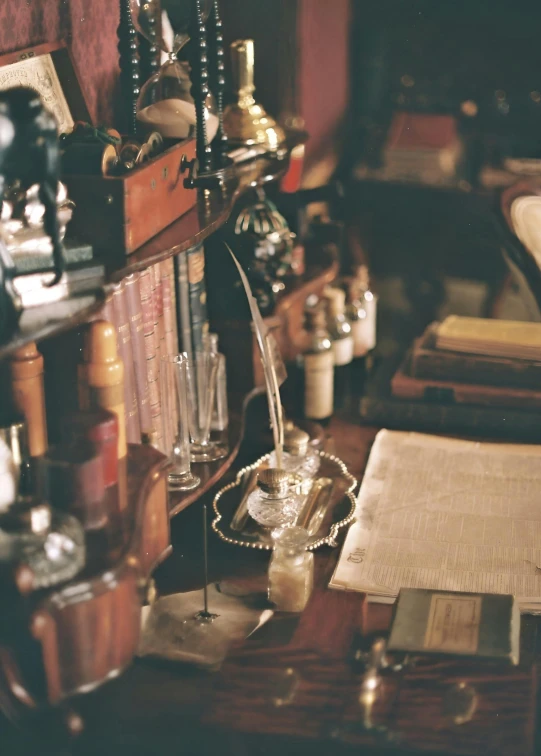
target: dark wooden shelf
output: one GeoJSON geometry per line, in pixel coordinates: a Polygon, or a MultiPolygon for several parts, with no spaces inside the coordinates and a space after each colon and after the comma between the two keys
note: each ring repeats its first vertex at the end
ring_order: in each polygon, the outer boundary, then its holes
{"type": "Polygon", "coordinates": [[[247,188],[279,179],[287,172],[291,150],[307,140],[307,133],[300,131],[293,131],[288,133],[286,149],[280,157],[263,157],[238,165],[234,164],[225,172],[222,186],[211,190],[199,190],[197,203],[195,207],[161,232],[127,258],[120,261],[104,254],[102,262],[107,268],[106,280],[96,281],[88,291],[58,302],[26,310],[22,316],[18,328],[0,347],[0,361],[30,341],[38,341],[69,329],[83,322],[101,307],[106,297],[109,284],[121,281],[124,277],[184,251],[204,241],[227,221],[237,199],[247,188]]]}

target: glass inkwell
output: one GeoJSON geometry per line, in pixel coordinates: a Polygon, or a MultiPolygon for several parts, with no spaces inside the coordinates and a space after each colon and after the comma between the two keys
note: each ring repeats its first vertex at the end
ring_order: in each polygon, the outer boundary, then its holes
{"type": "MultiPolygon", "coordinates": [[[[303,480],[312,479],[318,472],[320,465],[320,458],[316,451],[310,447],[310,437],[308,433],[290,423],[286,428],[284,432],[284,437],[282,467],[286,472],[299,474],[303,480]]],[[[272,467],[276,467],[276,453],[274,450],[270,456],[269,462],[272,467]]]]}
{"type": "Polygon", "coordinates": [[[261,526],[267,528],[287,527],[294,524],[306,497],[291,489],[292,479],[290,473],[283,469],[275,468],[269,468],[259,472],[256,489],[249,496],[247,506],[248,514],[261,526]]]}
{"type": "MultiPolygon", "coordinates": [[[[165,25],[160,22],[160,0],[130,0],[132,18],[135,27],[151,44],[155,44],[168,57],[157,73],[153,74],[142,87],[137,103],[137,122],[147,132],[157,131],[166,139],[185,139],[194,135],[196,127],[196,110],[191,91],[192,86],[189,63],[177,59],[178,54],[190,39],[188,32],[192,3],[187,0],[178,0],[175,7],[174,30],[171,34],[165,34],[165,25]]],[[[208,143],[212,141],[218,129],[217,105],[212,94],[208,94],[204,109],[208,143]]],[[[201,0],[203,21],[207,21],[212,5],[212,0],[201,0]]]]}

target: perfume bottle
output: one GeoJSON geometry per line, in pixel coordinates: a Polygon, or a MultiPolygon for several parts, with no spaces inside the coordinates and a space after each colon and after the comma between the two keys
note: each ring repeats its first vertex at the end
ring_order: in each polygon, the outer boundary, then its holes
{"type": "Polygon", "coordinates": [[[305,498],[303,495],[291,491],[291,480],[290,473],[283,469],[277,468],[271,468],[262,471],[258,474],[257,487],[249,496],[247,506],[249,515],[260,525],[267,528],[274,528],[294,524],[305,498]]]}
{"type": "MultiPolygon", "coordinates": [[[[308,433],[293,425],[290,425],[285,428],[284,434],[283,457],[282,466],[287,472],[299,474],[304,479],[312,479],[316,474],[320,466],[320,458],[316,451],[310,448],[310,437],[308,433]]],[[[274,450],[270,456],[269,463],[271,467],[276,467],[276,453],[274,450]]]]}
{"type": "Polygon", "coordinates": [[[313,588],[314,564],[314,555],[306,550],[309,538],[307,530],[301,527],[286,527],[273,530],[274,549],[269,566],[268,598],[276,607],[277,611],[300,612],[305,608],[313,588]]]}
{"type": "Polygon", "coordinates": [[[325,309],[319,304],[306,310],[306,326],[309,336],[310,345],[302,356],[302,364],[304,371],[304,414],[306,418],[323,423],[329,420],[333,412],[334,360],[331,339],[327,329],[325,309]]]}

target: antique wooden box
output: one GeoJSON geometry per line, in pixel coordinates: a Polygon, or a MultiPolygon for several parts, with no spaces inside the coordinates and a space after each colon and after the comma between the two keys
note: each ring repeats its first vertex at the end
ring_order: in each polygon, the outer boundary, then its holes
{"type": "MultiPolygon", "coordinates": [[[[69,234],[109,255],[130,254],[194,206],[197,198],[197,190],[184,188],[184,178],[189,174],[185,164],[195,158],[195,139],[189,139],[175,144],[155,158],[122,176],[66,175],[62,177],[68,188],[69,195],[76,205],[69,230],[69,234]]],[[[37,90],[46,104],[56,117],[60,132],[71,130],[75,120],[91,122],[75,66],[67,48],[63,43],[50,43],[0,57],[0,90],[16,86],[29,86],[37,90]]]]}

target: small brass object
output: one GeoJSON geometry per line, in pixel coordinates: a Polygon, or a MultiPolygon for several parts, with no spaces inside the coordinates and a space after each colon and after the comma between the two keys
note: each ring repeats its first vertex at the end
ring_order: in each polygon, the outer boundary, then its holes
{"type": "Polygon", "coordinates": [[[254,81],[254,42],[250,39],[234,41],[231,46],[233,77],[238,95],[237,103],[227,106],[224,112],[224,128],[231,144],[254,145],[260,145],[270,150],[276,151],[285,141],[285,133],[272,117],[268,115],[263,107],[255,101],[253,94],[255,90],[254,81]]]}
{"type": "Polygon", "coordinates": [[[231,529],[240,533],[244,528],[249,518],[247,507],[248,499],[251,493],[256,489],[257,485],[258,475],[257,470],[252,470],[248,475],[244,485],[243,495],[240,503],[235,513],[231,522],[231,529]]]}
{"type": "Polygon", "coordinates": [[[383,638],[377,638],[372,645],[367,663],[366,669],[363,675],[360,688],[358,700],[362,713],[362,723],[365,730],[370,730],[374,728],[372,717],[372,710],[378,695],[378,692],[381,682],[380,670],[385,666],[385,655],[386,643],[383,638]]]}
{"type": "Polygon", "coordinates": [[[478,702],[478,697],[474,687],[465,682],[460,682],[451,686],[445,695],[443,701],[443,712],[446,717],[451,718],[454,724],[459,725],[465,724],[471,720],[477,708],[478,702]]]}
{"type": "Polygon", "coordinates": [[[298,517],[296,524],[308,530],[311,536],[316,533],[321,523],[321,515],[324,516],[332,488],[333,483],[332,479],[325,477],[320,477],[314,481],[308,494],[305,502],[298,517]]]}
{"type": "Polygon", "coordinates": [[[298,686],[300,682],[300,678],[295,669],[290,667],[279,671],[272,675],[269,680],[269,684],[271,689],[270,698],[273,705],[278,708],[290,705],[294,700],[298,686]]]}

